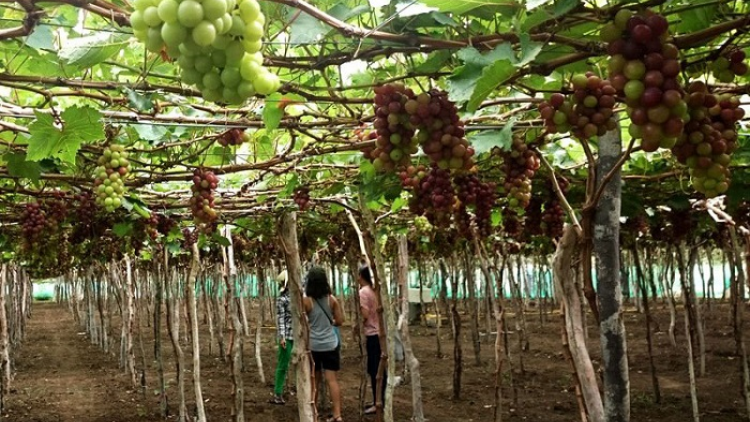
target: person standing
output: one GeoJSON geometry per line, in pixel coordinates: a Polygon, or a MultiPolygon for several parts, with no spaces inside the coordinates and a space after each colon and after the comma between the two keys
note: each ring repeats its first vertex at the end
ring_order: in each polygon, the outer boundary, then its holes
{"type": "MultiPolygon", "coordinates": [[[[337,378],[337,373],[340,369],[340,340],[335,327],[340,327],[344,320],[342,308],[336,299],[331,293],[331,289],[327,279],[326,273],[321,267],[313,267],[307,272],[305,291],[306,297],[303,298],[304,307],[308,317],[310,348],[314,364],[313,385],[317,385],[317,381],[324,375],[331,397],[333,414],[327,422],[342,422],[341,411],[341,393],[337,378]]],[[[314,402],[317,403],[317,388],[315,392],[314,402]]]]}
{"type": "MultiPolygon", "coordinates": [[[[366,265],[359,268],[359,275],[358,279],[360,287],[359,292],[360,306],[360,310],[363,320],[363,327],[366,338],[367,364],[367,372],[370,378],[373,400],[372,404],[366,407],[364,413],[368,415],[376,414],[377,392],[377,375],[381,359],[382,353],[379,336],[380,323],[379,316],[377,312],[377,294],[373,288],[370,270],[366,265]]],[[[384,404],[385,398],[385,390],[387,383],[387,371],[384,371],[383,376],[381,395],[381,399],[384,404]]]]}
{"type": "Polygon", "coordinates": [[[293,338],[292,317],[291,313],[289,289],[287,285],[288,279],[286,270],[278,275],[276,279],[280,289],[276,302],[276,316],[278,348],[274,392],[270,403],[280,405],[284,405],[285,401],[283,397],[284,388],[294,343],[293,338]]]}

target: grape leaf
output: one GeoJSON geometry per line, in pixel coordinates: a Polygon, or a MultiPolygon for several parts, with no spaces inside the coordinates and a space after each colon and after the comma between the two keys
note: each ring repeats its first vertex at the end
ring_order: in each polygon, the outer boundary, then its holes
{"type": "Polygon", "coordinates": [[[512,141],[512,129],[516,119],[513,119],[506,123],[502,130],[485,131],[475,132],[471,134],[468,138],[477,155],[492,150],[495,146],[503,150],[508,150],[512,141]]]}
{"type": "Polygon", "coordinates": [[[448,62],[452,56],[452,52],[448,50],[440,50],[433,53],[422,63],[415,68],[415,72],[422,73],[430,73],[439,71],[448,62]]]}
{"type": "Polygon", "coordinates": [[[392,205],[391,208],[391,213],[395,213],[402,209],[408,202],[408,200],[400,196],[394,200],[392,205]]]}
{"type": "Polygon", "coordinates": [[[75,156],[80,147],[84,143],[102,139],[104,134],[100,113],[89,106],[80,107],[72,106],[63,111],[60,116],[62,121],[61,126],[56,124],[52,115],[35,111],[36,120],[28,126],[31,134],[27,154],[27,160],[36,161],[51,157],[58,158],[70,164],[75,164],[75,156]]]}
{"type": "Polygon", "coordinates": [[[275,93],[266,98],[262,114],[265,127],[269,132],[279,127],[279,125],[284,114],[284,110],[279,107],[279,101],[282,97],[280,93],[275,93]]]}
{"type": "Polygon", "coordinates": [[[458,14],[463,14],[469,11],[482,6],[493,5],[497,6],[502,5],[507,5],[515,2],[504,0],[423,0],[420,2],[430,7],[434,7],[438,9],[442,12],[448,12],[458,14]]]}
{"type": "Polygon", "coordinates": [[[457,103],[462,103],[468,101],[471,97],[471,95],[475,88],[478,80],[482,74],[482,67],[475,65],[465,65],[456,69],[453,75],[448,78],[448,87],[447,91],[451,100],[457,103]]]}
{"type": "Polygon", "coordinates": [[[9,153],[2,156],[7,163],[8,172],[11,176],[16,177],[27,178],[35,182],[38,181],[42,171],[42,167],[39,163],[32,161],[27,161],[27,156],[23,153],[9,153]]]}
{"type": "Polygon", "coordinates": [[[117,223],[113,226],[112,231],[116,236],[121,237],[125,237],[132,233],[133,229],[133,225],[129,222],[120,222],[122,223],[117,223]]]}
{"type": "Polygon", "coordinates": [[[67,65],[76,67],[80,69],[89,68],[106,60],[118,53],[127,47],[130,41],[131,36],[128,34],[117,34],[101,32],[94,35],[83,37],[68,39],[63,46],[58,55],[67,65]]]}
{"type": "MultiPolygon", "coordinates": [[[[293,46],[305,44],[314,44],[318,42],[321,36],[327,32],[327,28],[321,21],[302,11],[297,17],[291,25],[289,30],[290,34],[288,43],[293,46]]],[[[290,13],[289,18],[295,16],[295,13],[290,13]]]]}
{"type": "Polygon", "coordinates": [[[54,35],[52,27],[48,25],[37,25],[34,30],[26,39],[26,45],[33,48],[41,50],[51,50],[55,49],[54,40],[54,35]]]}
{"type": "Polygon", "coordinates": [[[515,72],[515,68],[509,60],[498,60],[490,66],[484,67],[481,73],[481,77],[477,80],[474,88],[471,92],[469,100],[467,104],[467,110],[474,112],[485,98],[500,85],[509,79],[515,72]]]}

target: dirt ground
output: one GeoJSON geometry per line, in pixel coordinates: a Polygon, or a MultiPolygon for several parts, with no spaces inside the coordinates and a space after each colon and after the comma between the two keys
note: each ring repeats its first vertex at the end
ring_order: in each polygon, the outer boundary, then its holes
{"type": "MultiPolygon", "coordinates": [[[[118,356],[105,353],[90,343],[67,309],[53,303],[35,303],[25,342],[15,351],[15,372],[3,419],[15,422],[110,422],[159,421],[152,341],[145,340],[148,366],[146,374],[147,389],[134,391],[129,388],[128,376],[118,369],[118,356]]],[[[530,349],[521,355],[518,351],[516,332],[509,333],[517,403],[513,403],[509,374],[503,377],[504,412],[508,421],[574,422],[579,420],[570,368],[561,351],[559,314],[550,314],[543,325],[537,313],[528,313],[530,349]],[[519,370],[522,357],[525,373],[519,370]]],[[[453,343],[447,325],[441,331],[443,358],[436,357],[436,329],[412,326],[415,353],[420,362],[425,413],[429,422],[469,422],[490,420],[492,415],[494,355],[493,346],[482,336],[481,365],[475,366],[468,327],[462,329],[464,365],[461,399],[452,400],[453,343]]],[[[692,419],[683,318],[678,318],[678,348],[671,347],[667,333],[669,314],[662,306],[657,305],[658,330],[654,333],[654,350],[662,397],[661,404],[654,403],[650,377],[643,316],[631,310],[625,314],[631,376],[632,422],[682,422],[692,419]]],[[[697,379],[701,422],[732,422],[747,421],[739,388],[738,360],[733,356],[734,347],[728,306],[714,306],[707,312],[706,347],[707,376],[697,379]]],[[[265,332],[262,356],[267,383],[260,383],[250,340],[245,347],[245,407],[246,421],[298,421],[294,395],[285,407],[268,404],[275,365],[274,331],[270,329],[265,332]]],[[[228,366],[216,354],[208,356],[208,335],[203,325],[202,376],[208,421],[230,421],[231,385],[228,366]]],[[[358,421],[359,352],[345,329],[342,379],[345,421],[358,421]]],[[[171,346],[166,335],[163,340],[170,409],[176,412],[176,386],[171,346]]],[[[408,384],[397,388],[394,406],[397,421],[408,421],[411,414],[411,389],[408,384]]],[[[590,331],[592,358],[597,366],[600,361],[596,328],[592,326],[590,331]]],[[[191,375],[188,371],[186,388],[189,409],[193,409],[191,375]]],[[[137,364],[140,368],[140,350],[136,341],[137,364]]],[[[144,323],[144,340],[151,332],[144,323]]],[[[512,315],[507,326],[515,327],[512,315]]],[[[189,348],[185,359],[190,363],[189,348]]]]}

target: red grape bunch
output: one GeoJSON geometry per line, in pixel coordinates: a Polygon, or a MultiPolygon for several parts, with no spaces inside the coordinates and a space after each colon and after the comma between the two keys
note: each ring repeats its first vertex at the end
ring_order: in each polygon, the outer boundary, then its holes
{"type": "Polygon", "coordinates": [[[41,206],[40,202],[26,203],[23,211],[21,214],[21,227],[23,236],[27,246],[30,246],[40,239],[46,226],[46,211],[41,206]]]}
{"type": "Polygon", "coordinates": [[[44,203],[44,207],[46,210],[46,225],[55,231],[65,220],[68,213],[67,205],[64,199],[64,193],[60,191],[56,191],[51,198],[46,199],[44,203]]]}
{"type": "Polygon", "coordinates": [[[426,93],[422,93],[405,103],[405,109],[409,116],[409,122],[415,127],[419,128],[417,139],[425,154],[430,158],[431,162],[437,164],[439,168],[456,170],[463,169],[467,170],[472,168],[474,164],[473,159],[474,152],[465,136],[464,123],[460,120],[457,108],[453,102],[449,100],[446,92],[433,89],[426,93]]]}
{"type": "Polygon", "coordinates": [[[246,142],[250,139],[250,135],[244,131],[237,128],[233,128],[221,134],[217,139],[219,144],[225,147],[232,145],[236,146],[242,144],[246,142]]]}
{"type": "Polygon", "coordinates": [[[711,63],[711,68],[714,78],[720,82],[725,83],[730,83],[734,82],[735,76],[745,76],[748,72],[748,66],[744,61],[746,57],[745,52],[737,48],[732,48],[724,51],[716,60],[711,63]]]}
{"type": "Polygon", "coordinates": [[[310,194],[309,196],[310,191],[308,187],[304,186],[295,189],[293,195],[293,200],[301,211],[304,211],[310,208],[310,194]]]}
{"type": "MultiPolygon", "coordinates": [[[[547,199],[544,204],[544,208],[541,219],[543,223],[541,227],[544,234],[548,237],[554,239],[558,239],[562,236],[565,218],[565,214],[551,180],[548,179],[545,186],[547,191],[547,199]]],[[[568,180],[560,176],[555,176],[563,196],[566,192],[569,184],[568,180]]]]}
{"type": "Polygon", "coordinates": [[[157,230],[161,234],[165,236],[169,234],[173,228],[177,225],[177,221],[166,215],[162,214],[156,214],[158,218],[157,230]]]}
{"type": "Polygon", "coordinates": [[[96,194],[96,204],[104,209],[108,212],[112,212],[121,206],[125,191],[124,181],[122,180],[129,174],[129,168],[128,153],[122,145],[110,145],[104,149],[103,154],[98,160],[98,166],[95,170],[95,175],[94,190],[96,194]]]}
{"type": "Polygon", "coordinates": [[[513,141],[511,145],[511,150],[503,153],[503,170],[505,174],[504,188],[508,199],[508,204],[510,208],[521,209],[525,209],[528,205],[531,198],[531,180],[536,172],[539,168],[540,162],[539,158],[533,150],[528,148],[528,145],[519,137],[514,137],[513,141]]]}
{"type": "Polygon", "coordinates": [[[192,245],[197,243],[199,235],[198,230],[190,230],[192,229],[185,227],[187,228],[183,228],[182,232],[184,239],[184,243],[187,249],[188,248],[192,246],[192,245]]]}
{"type": "Polygon", "coordinates": [[[561,93],[553,94],[550,99],[539,104],[539,111],[546,124],[549,133],[563,133],[571,131],[578,139],[588,139],[596,136],[600,136],[616,127],[613,109],[615,105],[617,92],[608,80],[604,80],[590,72],[583,74],[575,74],[571,80],[574,91],[572,96],[566,99],[561,93]]]}
{"type": "Polygon", "coordinates": [[[401,180],[402,186],[403,188],[408,189],[417,188],[422,180],[427,174],[427,168],[423,165],[419,165],[415,166],[411,165],[400,171],[398,175],[401,180]]]}
{"type": "Polygon", "coordinates": [[[734,117],[742,117],[740,112],[736,114],[731,107],[734,103],[726,99],[722,102],[714,95],[708,92],[706,85],[701,82],[694,82],[688,88],[687,98],[690,115],[690,120],[686,125],[684,133],[672,150],[678,161],[688,166],[691,175],[694,188],[707,196],[712,197],[726,192],[729,185],[729,172],[728,167],[731,160],[730,154],[736,149],[736,130],[734,126],[734,117]],[[721,103],[727,107],[725,112],[721,103]],[[722,117],[727,117],[725,122],[722,117]]]}
{"type": "Polygon", "coordinates": [[[76,211],[77,225],[83,225],[81,226],[89,227],[93,225],[96,215],[96,205],[90,192],[86,191],[76,195],[75,199],[78,204],[76,211]]]}
{"type": "MultiPolygon", "coordinates": [[[[398,82],[374,87],[375,119],[373,125],[375,130],[376,148],[370,152],[369,157],[377,171],[392,171],[398,167],[404,167],[409,165],[411,161],[411,155],[417,152],[417,145],[414,136],[415,132],[414,127],[409,120],[409,116],[405,109],[405,105],[409,100],[414,98],[414,92],[398,82]]],[[[373,135],[367,135],[372,139],[373,135]]]]}
{"type": "Polygon", "coordinates": [[[434,163],[431,170],[422,180],[418,188],[415,188],[410,204],[410,208],[413,213],[426,216],[432,225],[443,228],[449,226],[455,200],[455,194],[449,171],[438,167],[434,163]]]}
{"type": "Polygon", "coordinates": [[[672,148],[683,130],[684,124],[688,117],[687,108],[678,79],[681,68],[679,60],[679,52],[676,46],[665,41],[668,29],[668,22],[663,16],[650,12],[640,15],[633,14],[630,10],[622,9],[616,15],[613,23],[605,24],[600,33],[602,40],[609,43],[608,50],[611,56],[608,67],[610,83],[620,94],[624,95],[627,106],[627,113],[631,120],[629,131],[634,138],[642,140],[642,149],[647,152],[652,152],[660,148],[672,148]]]}
{"type": "Polygon", "coordinates": [[[192,196],[189,201],[192,213],[196,222],[200,225],[204,225],[210,227],[212,223],[216,221],[218,217],[216,210],[214,208],[214,191],[218,185],[218,177],[211,171],[198,168],[194,170],[192,190],[192,196]]]}
{"type": "Polygon", "coordinates": [[[549,100],[541,102],[538,107],[541,117],[545,120],[545,124],[548,132],[552,134],[557,133],[566,133],[570,131],[572,124],[577,124],[578,118],[574,111],[572,101],[561,93],[555,93],[551,95],[549,100]]]}
{"type": "MultiPolygon", "coordinates": [[[[491,231],[491,217],[492,209],[496,201],[496,185],[493,183],[486,183],[479,180],[477,176],[473,175],[458,175],[454,180],[456,186],[457,196],[460,202],[459,208],[457,212],[459,216],[464,216],[468,215],[467,210],[470,206],[474,208],[475,221],[479,235],[487,237],[491,231]]],[[[462,222],[465,226],[466,221],[462,222]]]]}

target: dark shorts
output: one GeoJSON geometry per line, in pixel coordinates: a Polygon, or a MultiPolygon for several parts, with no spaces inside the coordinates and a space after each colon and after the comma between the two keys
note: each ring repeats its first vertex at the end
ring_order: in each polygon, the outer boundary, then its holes
{"type": "Polygon", "coordinates": [[[315,371],[327,370],[330,371],[340,371],[340,349],[337,347],[336,349],[330,351],[322,352],[311,351],[314,362],[314,367],[315,371]]]}

